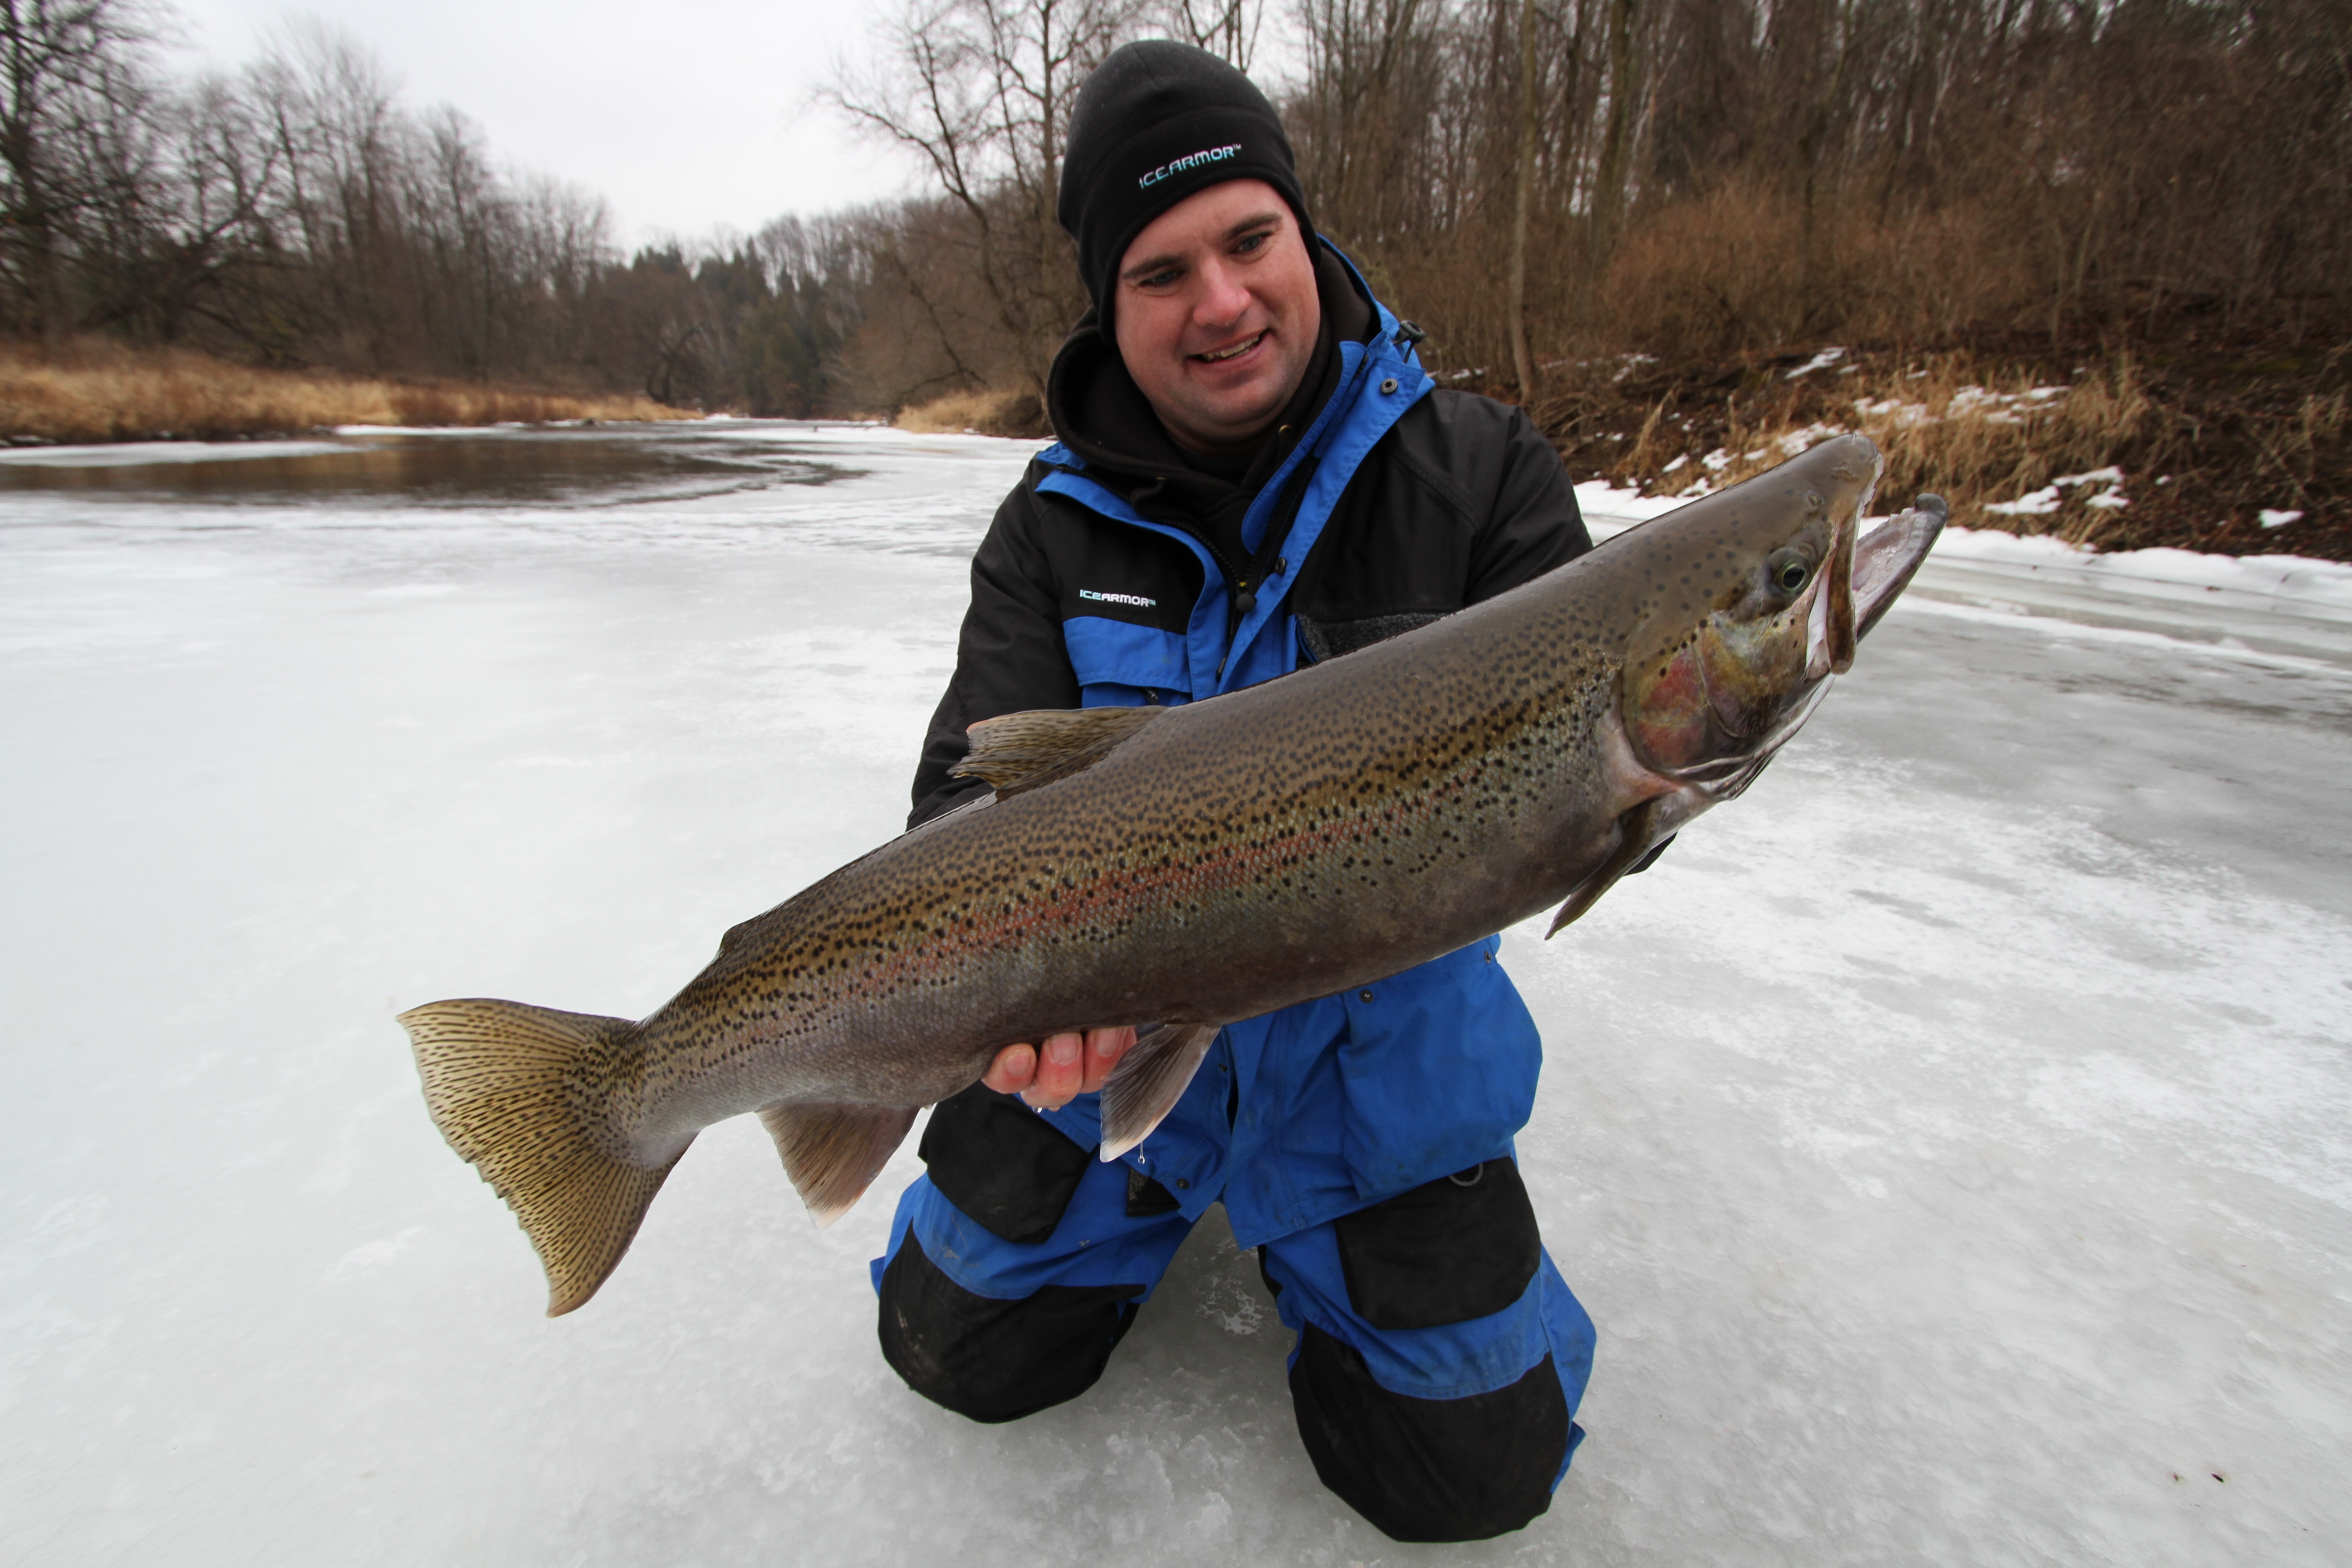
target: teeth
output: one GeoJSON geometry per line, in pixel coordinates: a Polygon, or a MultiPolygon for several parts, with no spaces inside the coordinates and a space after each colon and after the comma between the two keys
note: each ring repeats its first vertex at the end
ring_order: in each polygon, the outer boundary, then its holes
{"type": "Polygon", "coordinates": [[[1226,360],[1235,357],[1254,347],[1264,338],[1262,332],[1244,342],[1228,350],[1212,352],[1196,356],[1212,363],[1226,360]]]}

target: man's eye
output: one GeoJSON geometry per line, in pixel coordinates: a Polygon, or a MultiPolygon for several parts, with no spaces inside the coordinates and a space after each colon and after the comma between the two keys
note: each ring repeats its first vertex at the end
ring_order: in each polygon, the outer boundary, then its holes
{"type": "Polygon", "coordinates": [[[1247,236],[1236,242],[1234,248],[1235,254],[1245,255],[1255,253],[1270,242],[1273,237],[1271,230],[1247,236]]]}
{"type": "Polygon", "coordinates": [[[1137,287],[1144,289],[1164,288],[1173,285],[1181,276],[1181,269],[1171,268],[1149,275],[1137,281],[1137,287]]]}

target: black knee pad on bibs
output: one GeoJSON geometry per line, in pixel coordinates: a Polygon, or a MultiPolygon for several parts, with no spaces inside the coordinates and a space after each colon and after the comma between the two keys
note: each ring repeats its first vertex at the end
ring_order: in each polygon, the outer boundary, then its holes
{"type": "Polygon", "coordinates": [[[1391,1392],[1375,1382],[1359,1352],[1308,1323],[1289,1380],[1301,1437],[1321,1481],[1373,1525],[1398,1542],[1461,1542],[1486,1539],[1521,1528],[1547,1510],[1570,1441],[1570,1413],[1549,1355],[1516,1383],[1490,1393],[1450,1400],[1422,1399],[1391,1392]]]}
{"type": "Polygon", "coordinates": [[[884,1272],[880,1290],[879,1341],[886,1361],[916,1392],[950,1410],[983,1424],[1011,1421],[1077,1396],[1097,1381],[1112,1351],[1133,1321],[1140,1284],[1097,1287],[1045,1286],[1025,1299],[1001,1300],[971,1293],[940,1271],[910,1233],[884,1272]]]}
{"type": "Polygon", "coordinates": [[[934,1187],[961,1212],[1002,1239],[1018,1244],[1042,1243],[1054,1233],[1096,1153],[1067,1137],[1014,1096],[999,1094],[977,1083],[935,1106],[918,1149],[934,1187]]]}
{"type": "Polygon", "coordinates": [[[1518,1300],[1534,1277],[1541,1258],[1540,1237],[1533,1207],[1513,1160],[1497,1158],[1410,1190],[1335,1221],[1336,1242],[1351,1307],[1368,1324],[1383,1331],[1427,1329],[1462,1322],[1504,1310],[1518,1300]]]}

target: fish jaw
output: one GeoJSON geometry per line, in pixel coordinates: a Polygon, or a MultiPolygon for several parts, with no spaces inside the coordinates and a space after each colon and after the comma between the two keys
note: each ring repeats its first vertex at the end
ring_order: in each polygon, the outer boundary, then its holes
{"type": "Polygon", "coordinates": [[[1924,563],[1948,520],[1948,506],[1941,496],[1922,493],[1910,510],[1885,521],[1857,543],[1854,564],[1854,588],[1857,639],[1875,626],[1924,563]]]}

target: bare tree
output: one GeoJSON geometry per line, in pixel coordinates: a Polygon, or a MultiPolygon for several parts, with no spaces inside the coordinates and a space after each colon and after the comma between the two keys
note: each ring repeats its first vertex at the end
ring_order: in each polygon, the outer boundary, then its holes
{"type": "MultiPolygon", "coordinates": [[[[915,0],[879,29],[879,51],[863,68],[846,70],[824,96],[856,123],[919,156],[968,228],[968,271],[982,286],[1018,370],[1041,394],[1054,346],[1081,303],[1069,244],[1054,213],[1065,137],[1077,88],[1097,62],[1132,29],[1140,14],[1139,0],[915,0]]],[[[960,360],[972,357],[974,348],[957,344],[950,351],[960,360]]]]}
{"type": "Polygon", "coordinates": [[[16,330],[52,337],[70,327],[66,272],[80,254],[79,235],[126,216],[117,209],[139,195],[139,173],[122,155],[146,138],[153,98],[144,55],[155,34],[148,16],[123,0],[0,0],[0,259],[16,330]]]}
{"type": "Polygon", "coordinates": [[[1526,329],[1527,253],[1533,193],[1538,136],[1535,0],[1519,0],[1517,143],[1509,276],[1508,332],[1516,378],[1521,400],[1532,399],[1535,392],[1535,373],[1526,329]]]}
{"type": "Polygon", "coordinates": [[[1263,21],[1263,0],[1174,0],[1166,6],[1163,21],[1171,36],[1220,56],[1243,72],[1248,71],[1255,53],[1263,21]]]}

